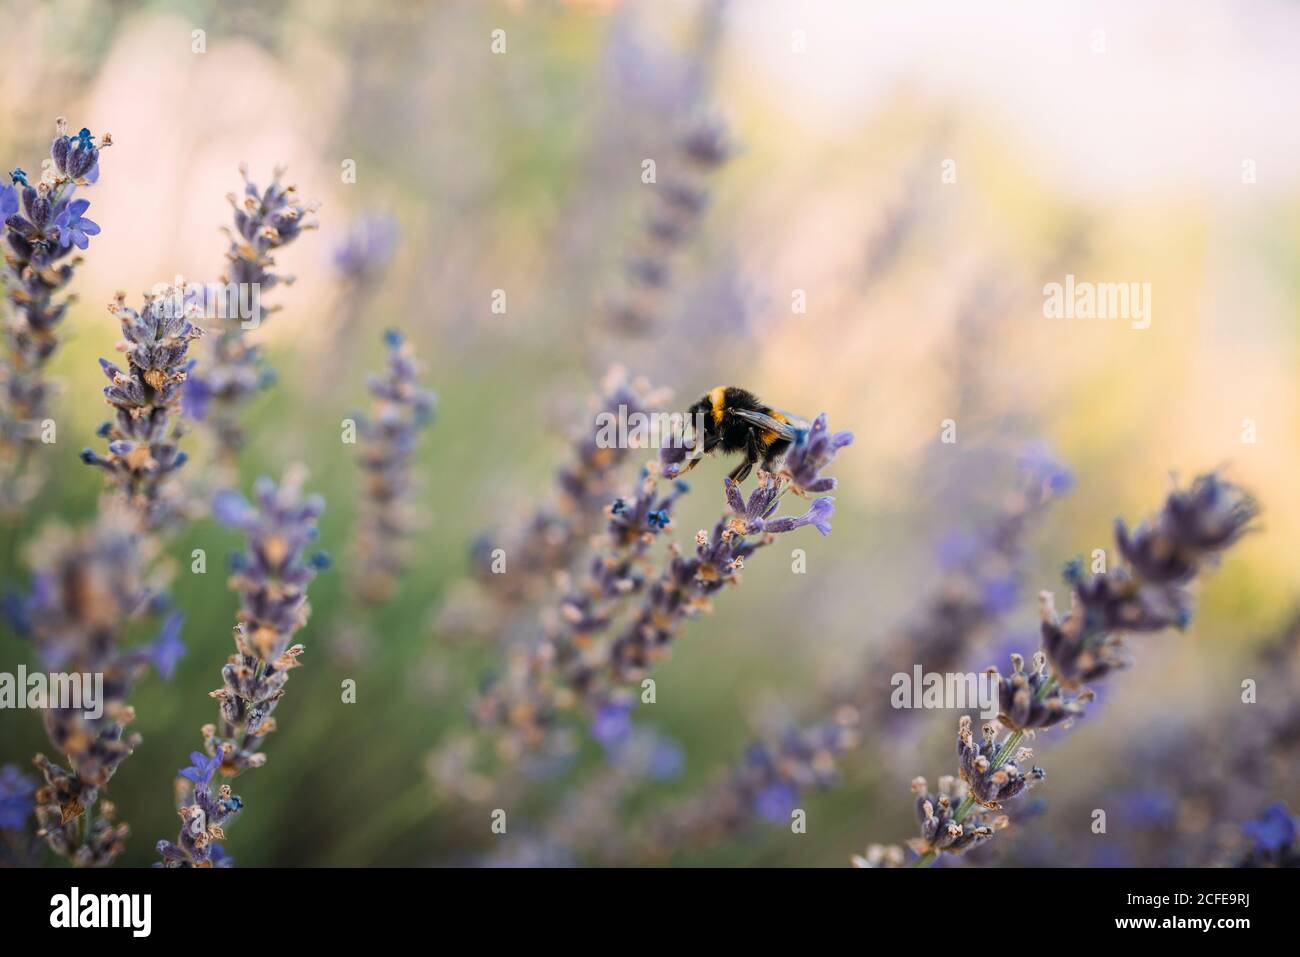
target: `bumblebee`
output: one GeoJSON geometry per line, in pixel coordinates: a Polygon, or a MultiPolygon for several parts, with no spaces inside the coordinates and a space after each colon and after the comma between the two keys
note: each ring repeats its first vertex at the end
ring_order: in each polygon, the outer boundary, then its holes
{"type": "Polygon", "coordinates": [[[702,423],[704,434],[695,436],[696,444],[694,455],[681,470],[683,474],[696,466],[703,455],[720,451],[726,455],[743,454],[745,458],[729,475],[737,483],[742,483],[757,463],[767,470],[786,452],[799,434],[799,427],[794,417],[765,405],[751,392],[735,386],[720,386],[713,389],[688,409],[691,423],[702,423]]]}

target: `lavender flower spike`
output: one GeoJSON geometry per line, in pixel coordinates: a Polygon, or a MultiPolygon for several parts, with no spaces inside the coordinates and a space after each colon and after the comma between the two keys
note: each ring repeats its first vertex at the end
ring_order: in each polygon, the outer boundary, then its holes
{"type": "Polygon", "coordinates": [[[112,142],[106,133],[98,147],[89,129],[69,137],[66,120],[59,117],[48,163],[43,164],[41,178],[33,184],[24,170],[16,167],[0,187],[0,219],[6,274],[0,274],[0,289],[14,309],[14,318],[3,327],[6,352],[0,363],[0,509],[19,509],[39,487],[39,476],[26,471],[31,453],[41,447],[41,430],[49,415],[49,402],[54,390],[45,373],[46,364],[59,345],[58,331],[73,297],[59,295],[72,281],[81,260],[72,249],[87,250],[89,238],[99,233],[99,226],[86,217],[89,201],[73,197],[76,190],[98,180],[100,152],[112,142]]]}
{"type": "Polygon", "coordinates": [[[258,349],[247,342],[244,326],[256,327],[273,308],[262,307],[262,296],[278,285],[292,283],[294,277],[276,272],[275,253],[318,225],[308,218],[318,206],[302,202],[294,186],[281,184],[284,170],[276,168],[272,182],[263,190],[249,179],[247,165],[240,166],[246,185],[242,199],[231,193],[227,197],[234,211],[233,229],[226,230],[231,241],[226,256],[228,263],[222,282],[238,291],[238,300],[251,303],[255,316],[226,317],[210,357],[200,376],[192,377],[186,388],[188,409],[209,423],[217,438],[225,465],[231,465],[245,438],[238,417],[242,404],[271,380],[258,349]]]}
{"type": "Polygon", "coordinates": [[[712,174],[727,161],[733,152],[726,127],[719,119],[704,118],[688,128],[678,141],[669,167],[655,188],[656,202],[647,219],[639,240],[639,247],[626,262],[627,286],[608,309],[611,325],[619,332],[640,336],[652,333],[663,317],[668,294],[673,283],[674,261],[681,249],[698,230],[709,205],[708,181],[712,174]]]}
{"type": "MultiPolygon", "coordinates": [[[[725,587],[739,584],[739,572],[752,554],[774,541],[776,536],[810,524],[824,535],[829,533],[833,502],[829,497],[818,499],[801,517],[773,517],[786,490],[799,492],[795,474],[784,467],[776,474],[759,471],[757,486],[746,500],[736,484],[728,480],[724,487],[728,510],[710,532],[697,532],[695,556],[689,558],[674,546],[660,578],[647,589],[642,605],[625,631],[612,643],[602,672],[589,694],[608,695],[609,689],[640,678],[651,665],[664,656],[685,621],[708,609],[712,595],[725,587]]],[[[844,432],[827,437],[826,415],[819,416],[820,427],[800,436],[786,457],[787,462],[793,459],[802,488],[834,488],[835,480],[819,473],[833,461],[838,450],[852,443],[852,433],[844,432]]],[[[660,461],[671,462],[671,454],[664,454],[660,461]]]]}
{"type": "Polygon", "coordinates": [[[167,496],[168,478],[187,461],[176,443],[180,433],[177,420],[182,387],[194,363],[188,356],[189,344],[203,333],[186,318],[196,307],[186,307],[181,288],[169,288],[157,296],[148,296],[140,313],[126,306],[124,293],[119,293],[110,308],[122,325],[123,341],[118,345],[128,361],[125,370],[101,358],[100,365],[111,384],[104,389],[105,400],[117,410],[115,420],[102,426],[99,434],[109,440],[105,457],[87,448],[81,455],[84,461],[104,469],[110,482],[141,516],[147,528],[156,529],[183,511],[183,503],[167,496]]]}
{"type": "Polygon", "coordinates": [[[1059,618],[1050,593],[1041,593],[1042,647],[1027,674],[1021,656],[1012,656],[1013,672],[1008,678],[990,669],[998,687],[1000,708],[998,723],[1008,733],[999,740],[999,726],[986,723],[977,741],[968,716],[959,723],[957,747],[962,784],[959,793],[926,794],[922,778],[917,807],[922,836],[910,842],[919,866],[929,866],[942,852],[961,853],[989,839],[1006,819],[989,815],[1045,776],[1040,768],[1026,766],[1032,752],[1019,746],[1028,733],[1055,725],[1066,727],[1073,716],[1082,713],[1093,694],[1082,683],[1100,680],[1128,664],[1123,641],[1125,632],[1150,632],[1187,624],[1191,609],[1190,582],[1250,529],[1258,510],[1252,497],[1213,473],[1198,477],[1187,490],[1172,491],[1159,514],[1130,533],[1118,522],[1115,536],[1124,564],[1088,579],[1077,562],[1068,564],[1065,577],[1072,590],[1070,612],[1059,618]],[[962,801],[953,809],[952,800],[959,795],[962,801]]]}
{"type": "Polygon", "coordinates": [[[384,334],[388,352],[385,373],[370,378],[368,386],[374,400],[371,418],[359,420],[358,462],[364,473],[362,488],[362,509],[355,538],[355,575],[350,578],[357,601],[374,606],[390,597],[407,565],[401,546],[419,522],[413,500],[412,459],[420,431],[432,420],[436,400],[433,394],[421,388],[417,378],[419,369],[413,349],[395,329],[384,334]]]}
{"type": "Polygon", "coordinates": [[[290,643],[310,615],[305,591],[319,570],[329,565],[323,553],[309,551],[317,537],[316,522],[324,507],[322,498],[302,495],[303,470],[291,467],[278,487],[267,478],[256,482],[251,504],[236,493],[225,493],[213,509],[218,518],[241,529],[247,537],[247,549],[235,559],[231,586],[241,597],[234,638],[236,651],[222,668],[223,686],[209,695],[219,701],[219,723],[203,726],[204,751],[191,754],[191,765],[177,775],[191,784],[183,789],[180,809],[183,825],[176,842],[160,841],[157,848],[165,867],[211,867],[229,864],[220,843],[226,822],[244,806],[228,783],[212,788],[213,776],[233,777],[265,763],[265,754],[258,750],[265,736],[277,729],[273,712],[284,694],[288,677],[305,648],[290,643]]]}
{"type": "Polygon", "coordinates": [[[136,714],[126,700],[134,684],[151,666],[159,670],[171,666],[179,655],[179,618],[173,615],[164,631],[167,640],[133,648],[122,647],[125,634],[140,620],[166,610],[165,580],[151,568],[158,553],[157,541],[141,533],[136,516],[119,500],[104,501],[94,525],[76,532],[49,526],[31,547],[29,563],[34,570],[31,594],[11,603],[10,613],[16,630],[31,641],[43,666],[56,671],[103,674],[102,713],[95,717],[80,709],[50,709],[45,712],[45,727],[51,743],[64,758],[64,767],[39,754],[34,761],[46,780],[35,796],[39,836],[57,853],[84,867],[108,864],[121,852],[129,828],[113,823],[114,808],[100,800],[97,814],[90,814],[100,793],[141,740],[125,730],[136,714]]]}

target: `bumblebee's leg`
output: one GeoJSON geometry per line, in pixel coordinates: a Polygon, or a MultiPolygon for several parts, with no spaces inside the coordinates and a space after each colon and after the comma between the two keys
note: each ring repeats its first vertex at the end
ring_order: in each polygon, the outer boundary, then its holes
{"type": "Polygon", "coordinates": [[[729,478],[740,485],[748,476],[753,466],[753,462],[747,458],[729,474],[729,478]]]}
{"type": "Polygon", "coordinates": [[[737,468],[733,470],[729,477],[738,484],[742,483],[749,475],[753,467],[761,458],[761,453],[756,435],[751,430],[746,443],[746,458],[737,468]]]}

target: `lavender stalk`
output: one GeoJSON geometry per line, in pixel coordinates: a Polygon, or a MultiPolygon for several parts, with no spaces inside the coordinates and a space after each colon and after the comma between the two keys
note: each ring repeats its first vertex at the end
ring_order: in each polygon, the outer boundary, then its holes
{"type": "Polygon", "coordinates": [[[838,782],[841,761],[859,747],[861,725],[875,725],[886,719],[891,676],[919,661],[929,671],[946,671],[957,665],[963,652],[1007,611],[1020,577],[1018,566],[1025,536],[1053,500],[1070,488],[1071,474],[1049,457],[1036,450],[1021,458],[1018,488],[1006,498],[998,515],[972,539],[945,543],[946,574],[942,586],[925,600],[920,613],[848,680],[821,697],[803,721],[789,721],[784,727],[751,743],[718,780],[681,805],[653,816],[643,825],[642,850],[661,857],[681,848],[701,849],[739,834],[758,819],[786,823],[806,793],[828,789],[838,782]]]}
{"type": "Polygon", "coordinates": [[[779,474],[758,472],[757,488],[746,498],[731,479],[724,484],[727,509],[711,532],[699,531],[694,555],[688,555],[672,542],[667,561],[652,581],[641,569],[644,553],[662,530],[668,528],[673,504],[688,488],[678,481],[666,496],[657,491],[657,471],[678,472],[682,458],[678,450],[663,450],[660,467],[643,473],[638,492],[630,502],[619,498],[609,510],[608,538],[595,551],[587,578],[562,601],[559,629],[534,649],[521,676],[507,689],[495,689],[479,712],[498,723],[508,719],[534,744],[544,739],[543,730],[556,712],[576,705],[595,717],[607,709],[624,707],[620,689],[644,676],[666,654],[689,620],[709,611],[712,595],[740,583],[740,572],[748,558],[782,534],[810,525],[829,535],[834,499],[819,496],[801,516],[774,516],[786,491],[805,495],[833,490],[836,480],[819,474],[841,448],[852,442],[851,432],[830,433],[823,413],[788,453],[779,474]],[[629,621],[611,642],[598,641],[627,597],[642,596],[629,621]]]}
{"type": "Polygon", "coordinates": [[[215,341],[211,356],[200,375],[191,377],[186,387],[186,407],[195,418],[206,420],[215,434],[223,466],[232,467],[245,438],[239,418],[244,402],[270,382],[270,370],[265,366],[259,348],[249,343],[244,327],[257,328],[266,315],[280,307],[262,308],[261,296],[278,285],[292,283],[294,277],[276,272],[275,254],[317,224],[307,218],[318,206],[300,201],[295,185],[282,185],[283,168],[276,168],[271,183],[263,190],[249,179],[247,165],[240,166],[246,184],[242,199],[231,193],[227,197],[234,211],[234,228],[226,230],[230,240],[224,277],[226,300],[241,303],[240,321],[226,321],[215,341]]]}
{"type": "Polygon", "coordinates": [[[697,231],[709,204],[708,177],[727,161],[732,152],[725,126],[717,119],[706,118],[695,123],[681,136],[663,181],[655,184],[656,205],[648,217],[637,250],[626,263],[627,287],[623,294],[609,309],[609,318],[616,331],[641,336],[652,333],[665,309],[665,301],[672,286],[674,261],[681,249],[697,231]]]}
{"type": "Polygon", "coordinates": [[[59,343],[59,329],[74,297],[60,295],[73,279],[82,260],[72,249],[87,250],[90,238],[100,232],[100,226],[85,216],[90,202],[74,198],[75,190],[98,181],[100,150],[112,144],[107,133],[98,147],[89,129],[69,137],[66,120],[58,118],[49,161],[42,165],[42,175],[34,185],[21,167],[9,173],[11,184],[0,185],[0,220],[4,227],[6,275],[2,286],[15,315],[5,325],[6,356],[0,366],[0,507],[11,511],[20,508],[34,493],[40,478],[24,474],[31,454],[41,443],[53,388],[44,371],[59,343]]]}
{"type": "Polygon", "coordinates": [[[484,536],[475,547],[474,561],[477,582],[457,590],[439,613],[439,630],[445,634],[466,631],[475,634],[506,632],[513,616],[550,588],[556,575],[569,570],[592,535],[598,531],[606,507],[617,495],[618,474],[632,449],[606,446],[599,441],[601,413],[615,416],[649,412],[666,399],[666,391],[653,389],[644,379],[629,379],[626,370],[615,365],[603,378],[600,394],[589,401],[588,417],[573,437],[569,460],[558,470],[550,501],[539,507],[522,522],[499,535],[484,536]],[[494,574],[498,556],[508,563],[509,574],[494,574]]]}
{"type": "MultiPolygon", "coordinates": [[[[418,491],[413,473],[413,458],[420,434],[433,418],[437,397],[420,387],[418,376],[420,370],[413,349],[395,329],[384,334],[388,352],[385,373],[369,377],[368,387],[374,399],[370,417],[357,417],[357,460],[362,471],[360,515],[353,536],[350,560],[353,571],[347,581],[349,608],[345,617],[354,618],[359,611],[378,608],[391,598],[407,570],[409,538],[422,527],[423,514],[417,502],[418,491]]],[[[360,659],[371,636],[356,621],[346,621],[333,637],[337,652],[350,660],[360,659]]]]}
{"type": "Polygon", "coordinates": [[[412,459],[420,432],[431,422],[437,402],[433,394],[421,388],[418,381],[419,368],[413,349],[395,329],[384,334],[388,353],[384,374],[371,377],[367,385],[374,399],[371,416],[358,422],[357,458],[364,475],[362,486],[362,510],[356,531],[354,565],[358,573],[350,579],[354,599],[364,605],[379,605],[390,597],[407,566],[402,546],[418,523],[412,472],[412,459]]]}
{"type": "Polygon", "coordinates": [[[63,766],[40,754],[34,759],[46,782],[35,794],[38,834],[54,852],[81,866],[109,865],[121,852],[130,828],[114,822],[114,807],[105,800],[92,812],[101,791],[141,740],[126,730],[135,715],[127,700],[133,685],[150,666],[169,679],[183,650],[180,638],[181,615],[169,613],[156,640],[132,649],[122,643],[129,626],[167,611],[166,577],[154,567],[158,544],[141,532],[136,515],[121,501],[104,501],[93,525],[75,532],[52,525],[31,545],[29,563],[34,570],[31,593],[9,598],[6,611],[14,630],[31,641],[43,666],[50,671],[104,676],[96,709],[48,706],[43,715],[50,742],[64,758],[63,766]]]}
{"type": "Polygon", "coordinates": [[[186,504],[169,480],[188,458],[177,446],[182,431],[178,419],[182,388],[195,362],[188,357],[189,344],[203,333],[187,319],[198,306],[186,306],[184,291],[178,286],[147,297],[140,312],[125,305],[125,294],[119,292],[110,309],[121,322],[123,338],[118,347],[128,360],[125,370],[102,358],[99,364],[111,384],[103,390],[107,403],[116,410],[115,419],[102,425],[98,434],[107,440],[107,455],[99,455],[89,448],[82,451],[82,460],[104,470],[110,484],[141,517],[146,529],[155,530],[185,514],[186,504]]]}
{"type": "MultiPolygon", "coordinates": [[[[1190,583],[1243,535],[1257,514],[1256,504],[1246,493],[1212,473],[1197,478],[1188,489],[1172,491],[1159,514],[1130,532],[1121,520],[1116,522],[1116,542],[1123,563],[1113,570],[1086,577],[1077,561],[1066,567],[1066,580],[1072,589],[1070,610],[1063,618],[1057,615],[1050,592],[1041,592],[1042,648],[1026,672],[1023,659],[1014,655],[1009,677],[990,669],[997,680],[1000,708],[998,723],[1007,734],[999,739],[999,727],[986,723],[978,740],[966,715],[959,724],[957,748],[961,780],[942,778],[937,793],[931,793],[922,777],[912,783],[922,835],[908,844],[918,856],[913,866],[930,866],[943,852],[960,854],[987,841],[1008,823],[1005,816],[992,814],[1045,776],[1041,768],[1026,766],[1033,753],[1021,743],[1038,730],[1062,724],[1084,711],[1093,694],[1083,684],[1098,681],[1127,666],[1123,637],[1126,632],[1153,632],[1187,625],[1192,611],[1190,583]]],[[[885,860],[898,860],[894,852],[885,860]]]]}
{"type": "Polygon", "coordinates": [[[236,492],[221,493],[213,509],[218,519],[246,533],[246,550],[236,558],[230,585],[241,597],[234,637],[236,651],[222,668],[223,686],[209,694],[219,702],[219,722],[203,726],[204,751],[191,753],[191,766],[180,771],[178,776],[190,784],[182,789],[179,811],[183,823],[176,842],[161,840],[157,846],[164,867],[211,867],[230,863],[219,840],[224,839],[224,828],[244,804],[227,783],[213,788],[213,776],[235,777],[247,769],[261,767],[267,758],[260,748],[265,737],[277,729],[273,712],[285,693],[285,685],[305,648],[290,643],[309,618],[306,588],[328,561],[322,552],[308,553],[317,536],[316,522],[325,505],[320,497],[302,495],[303,470],[291,467],[278,487],[269,478],[257,480],[252,505],[236,492]]]}

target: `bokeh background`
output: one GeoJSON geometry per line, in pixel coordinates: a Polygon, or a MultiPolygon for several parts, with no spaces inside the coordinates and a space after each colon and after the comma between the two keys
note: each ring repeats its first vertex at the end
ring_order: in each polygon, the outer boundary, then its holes
{"type": "MultiPolygon", "coordinates": [[[[322,542],[340,561],[313,584],[305,666],[294,674],[264,769],[239,781],[246,807],[225,844],[240,865],[476,864],[527,859],[533,838],[564,860],[600,863],[599,840],[549,847],[556,817],[606,770],[600,748],[588,741],[512,799],[509,837],[489,833],[488,804],[433,799],[426,759],[470,726],[466,708],[483,674],[500,665],[499,643],[446,634],[445,602],[468,574],[473,540],[544,500],[586,396],[612,361],[672,389],[682,406],[717,383],[735,383],[857,435],[831,471],[840,479],[833,535],[799,532],[810,572],[792,576],[783,548],[761,555],[659,670],[660,703],[634,713],[679,748],[680,769],[621,794],[610,828],[667,812],[713,779],[770,723],[802,709],[908,622],[943,580],[940,543],[992,515],[1012,485],[1017,454],[1037,441],[1067,462],[1077,481],[1026,542],[1024,593],[1002,627],[971,649],[972,670],[1012,639],[1033,650],[1038,588],[1057,588],[1064,561],[1109,545],[1113,518],[1141,519],[1179,479],[1219,466],[1259,497],[1263,522],[1207,582],[1190,629],[1135,641],[1136,666],[1113,681],[1096,712],[1038,756],[1049,772],[1029,821],[999,840],[992,860],[1053,864],[1199,863],[1274,799],[1300,808],[1300,789],[1282,752],[1240,780],[1185,781],[1212,728],[1241,719],[1240,680],[1254,677],[1274,703],[1296,694],[1295,673],[1261,663],[1300,603],[1300,321],[1299,7],[1292,3],[1180,3],[626,3],[70,2],[0,3],[0,154],[6,167],[39,165],[59,115],[113,137],[91,200],[102,234],[92,241],[53,373],[59,379],[57,464],[31,508],[4,529],[3,580],[23,583],[22,547],[46,521],[82,521],[94,512],[102,477],[76,459],[105,415],[97,357],[110,354],[119,330],[103,308],[114,292],[217,273],[240,162],[261,182],[276,164],[320,207],[319,227],[279,257],[296,279],[262,333],[279,380],[255,401],[242,481],[303,461],[327,502],[322,542]],[[365,376],[383,363],[381,331],[396,326],[413,342],[441,403],[417,455],[428,519],[401,590],[365,622],[368,641],[339,638],[359,477],[338,423],[366,403],[365,376]],[[725,119],[736,152],[708,178],[710,207],[675,257],[672,290],[648,334],[626,336],[608,319],[654,203],[641,160],[670,161],[683,128],[704,116],[725,119]],[[1078,279],[1152,284],[1152,324],[1043,318],[1043,283],[1078,279]],[[397,240],[376,279],[359,290],[338,272],[334,252],[365,216],[393,223],[397,240]],[[1114,807],[1107,836],[1087,830],[1092,807],[1114,807]],[[340,703],[340,681],[356,678],[358,703],[340,703]],[[956,420],[957,444],[940,443],[940,422],[956,420]]],[[[144,741],[108,789],[134,833],[123,864],[150,864],[155,840],[175,833],[172,781],[209,720],[235,606],[217,558],[238,545],[235,535],[204,520],[171,542],[188,652],[173,681],[144,680],[133,696],[144,741]],[[208,575],[188,574],[192,548],[214,556],[208,575]]],[[[677,849],[672,864],[840,866],[868,843],[912,836],[909,778],[952,773],[952,713],[911,712],[862,732],[836,786],[806,799],[808,834],[764,821],[715,846],[677,849]]],[[[23,765],[47,745],[36,713],[0,714],[0,761],[23,765]]],[[[705,464],[677,523],[679,541],[717,516],[723,465],[705,464]]],[[[7,632],[0,640],[0,666],[34,665],[28,648],[7,632]]],[[[191,468],[202,469],[207,451],[194,431],[191,468]]]]}

